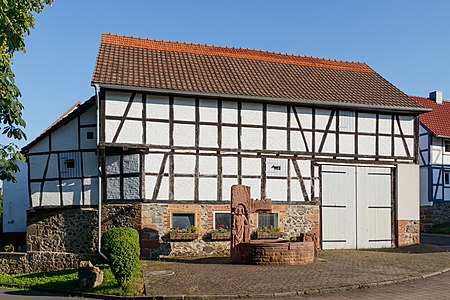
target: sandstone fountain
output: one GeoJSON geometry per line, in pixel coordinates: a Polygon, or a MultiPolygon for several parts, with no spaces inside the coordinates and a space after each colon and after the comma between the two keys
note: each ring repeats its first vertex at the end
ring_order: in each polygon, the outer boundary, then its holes
{"type": "Polygon", "coordinates": [[[268,199],[255,200],[250,198],[250,187],[242,185],[233,185],[231,189],[231,263],[242,264],[273,265],[294,265],[310,263],[314,261],[316,256],[315,245],[314,241],[302,241],[302,242],[286,240],[251,240],[251,215],[257,212],[271,212],[272,208],[272,201],[268,199]]]}

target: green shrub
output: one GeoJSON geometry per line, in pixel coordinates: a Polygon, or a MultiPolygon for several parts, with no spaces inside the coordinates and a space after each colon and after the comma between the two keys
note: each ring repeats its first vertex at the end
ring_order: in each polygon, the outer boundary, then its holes
{"type": "Polygon", "coordinates": [[[140,250],[139,243],[139,233],[134,228],[112,228],[102,235],[102,252],[107,256],[110,267],[116,279],[121,286],[125,287],[130,280],[133,273],[139,265],[140,250]]]}

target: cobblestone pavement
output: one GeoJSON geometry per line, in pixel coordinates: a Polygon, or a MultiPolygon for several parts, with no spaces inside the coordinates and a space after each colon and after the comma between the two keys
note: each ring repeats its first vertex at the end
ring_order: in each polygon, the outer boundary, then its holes
{"type": "Polygon", "coordinates": [[[336,251],[319,251],[320,261],[302,266],[270,266],[236,265],[230,264],[227,257],[187,259],[169,259],[158,261],[143,261],[146,290],[147,295],[246,295],[258,298],[258,295],[270,293],[283,293],[315,289],[321,289],[358,284],[364,286],[371,283],[415,277],[445,269],[450,267],[450,254],[441,248],[429,245],[420,245],[403,248],[380,251],[346,250],[336,251]],[[150,272],[160,270],[172,271],[174,275],[162,276],[151,276],[150,272]]]}

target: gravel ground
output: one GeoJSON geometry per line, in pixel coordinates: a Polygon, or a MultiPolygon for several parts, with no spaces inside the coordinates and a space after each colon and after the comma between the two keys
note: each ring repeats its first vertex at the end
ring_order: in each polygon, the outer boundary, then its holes
{"type": "Polygon", "coordinates": [[[311,264],[300,266],[271,266],[237,265],[231,264],[228,257],[181,258],[167,259],[156,261],[142,261],[145,279],[146,291],[147,296],[170,295],[253,295],[268,293],[277,293],[342,286],[354,284],[367,284],[377,282],[418,276],[450,268],[450,254],[441,248],[428,245],[419,245],[404,248],[375,251],[362,250],[320,251],[318,261],[311,264]],[[172,271],[173,275],[159,276],[152,276],[150,272],[160,270],[172,271]]]}

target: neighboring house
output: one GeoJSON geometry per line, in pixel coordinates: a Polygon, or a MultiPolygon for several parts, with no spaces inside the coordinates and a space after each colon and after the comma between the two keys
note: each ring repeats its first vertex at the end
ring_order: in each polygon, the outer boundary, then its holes
{"type": "Polygon", "coordinates": [[[315,234],[323,249],[388,247],[418,243],[419,212],[418,115],[426,110],[383,78],[364,63],[346,62],[252,50],[152,40],[103,34],[92,81],[97,96],[76,107],[25,148],[29,166],[30,209],[28,216],[27,240],[29,250],[75,252],[86,256],[96,250],[98,207],[100,199],[102,230],[114,226],[132,226],[140,230],[142,256],[210,254],[229,251],[229,242],[214,242],[203,237],[208,231],[230,220],[230,189],[233,184],[250,185],[253,198],[272,198],[273,213],[255,215],[252,227],[278,226],[291,237],[306,233],[315,234]],[[170,241],[167,234],[170,228],[198,226],[200,237],[190,242],[170,241]]]}
{"type": "Polygon", "coordinates": [[[450,223],[450,121],[450,102],[443,100],[443,96],[441,90],[430,93],[429,98],[411,96],[418,103],[423,106],[432,110],[420,116],[420,162],[421,200],[423,229],[428,230],[430,225],[435,225],[445,223],[450,223]]]}

